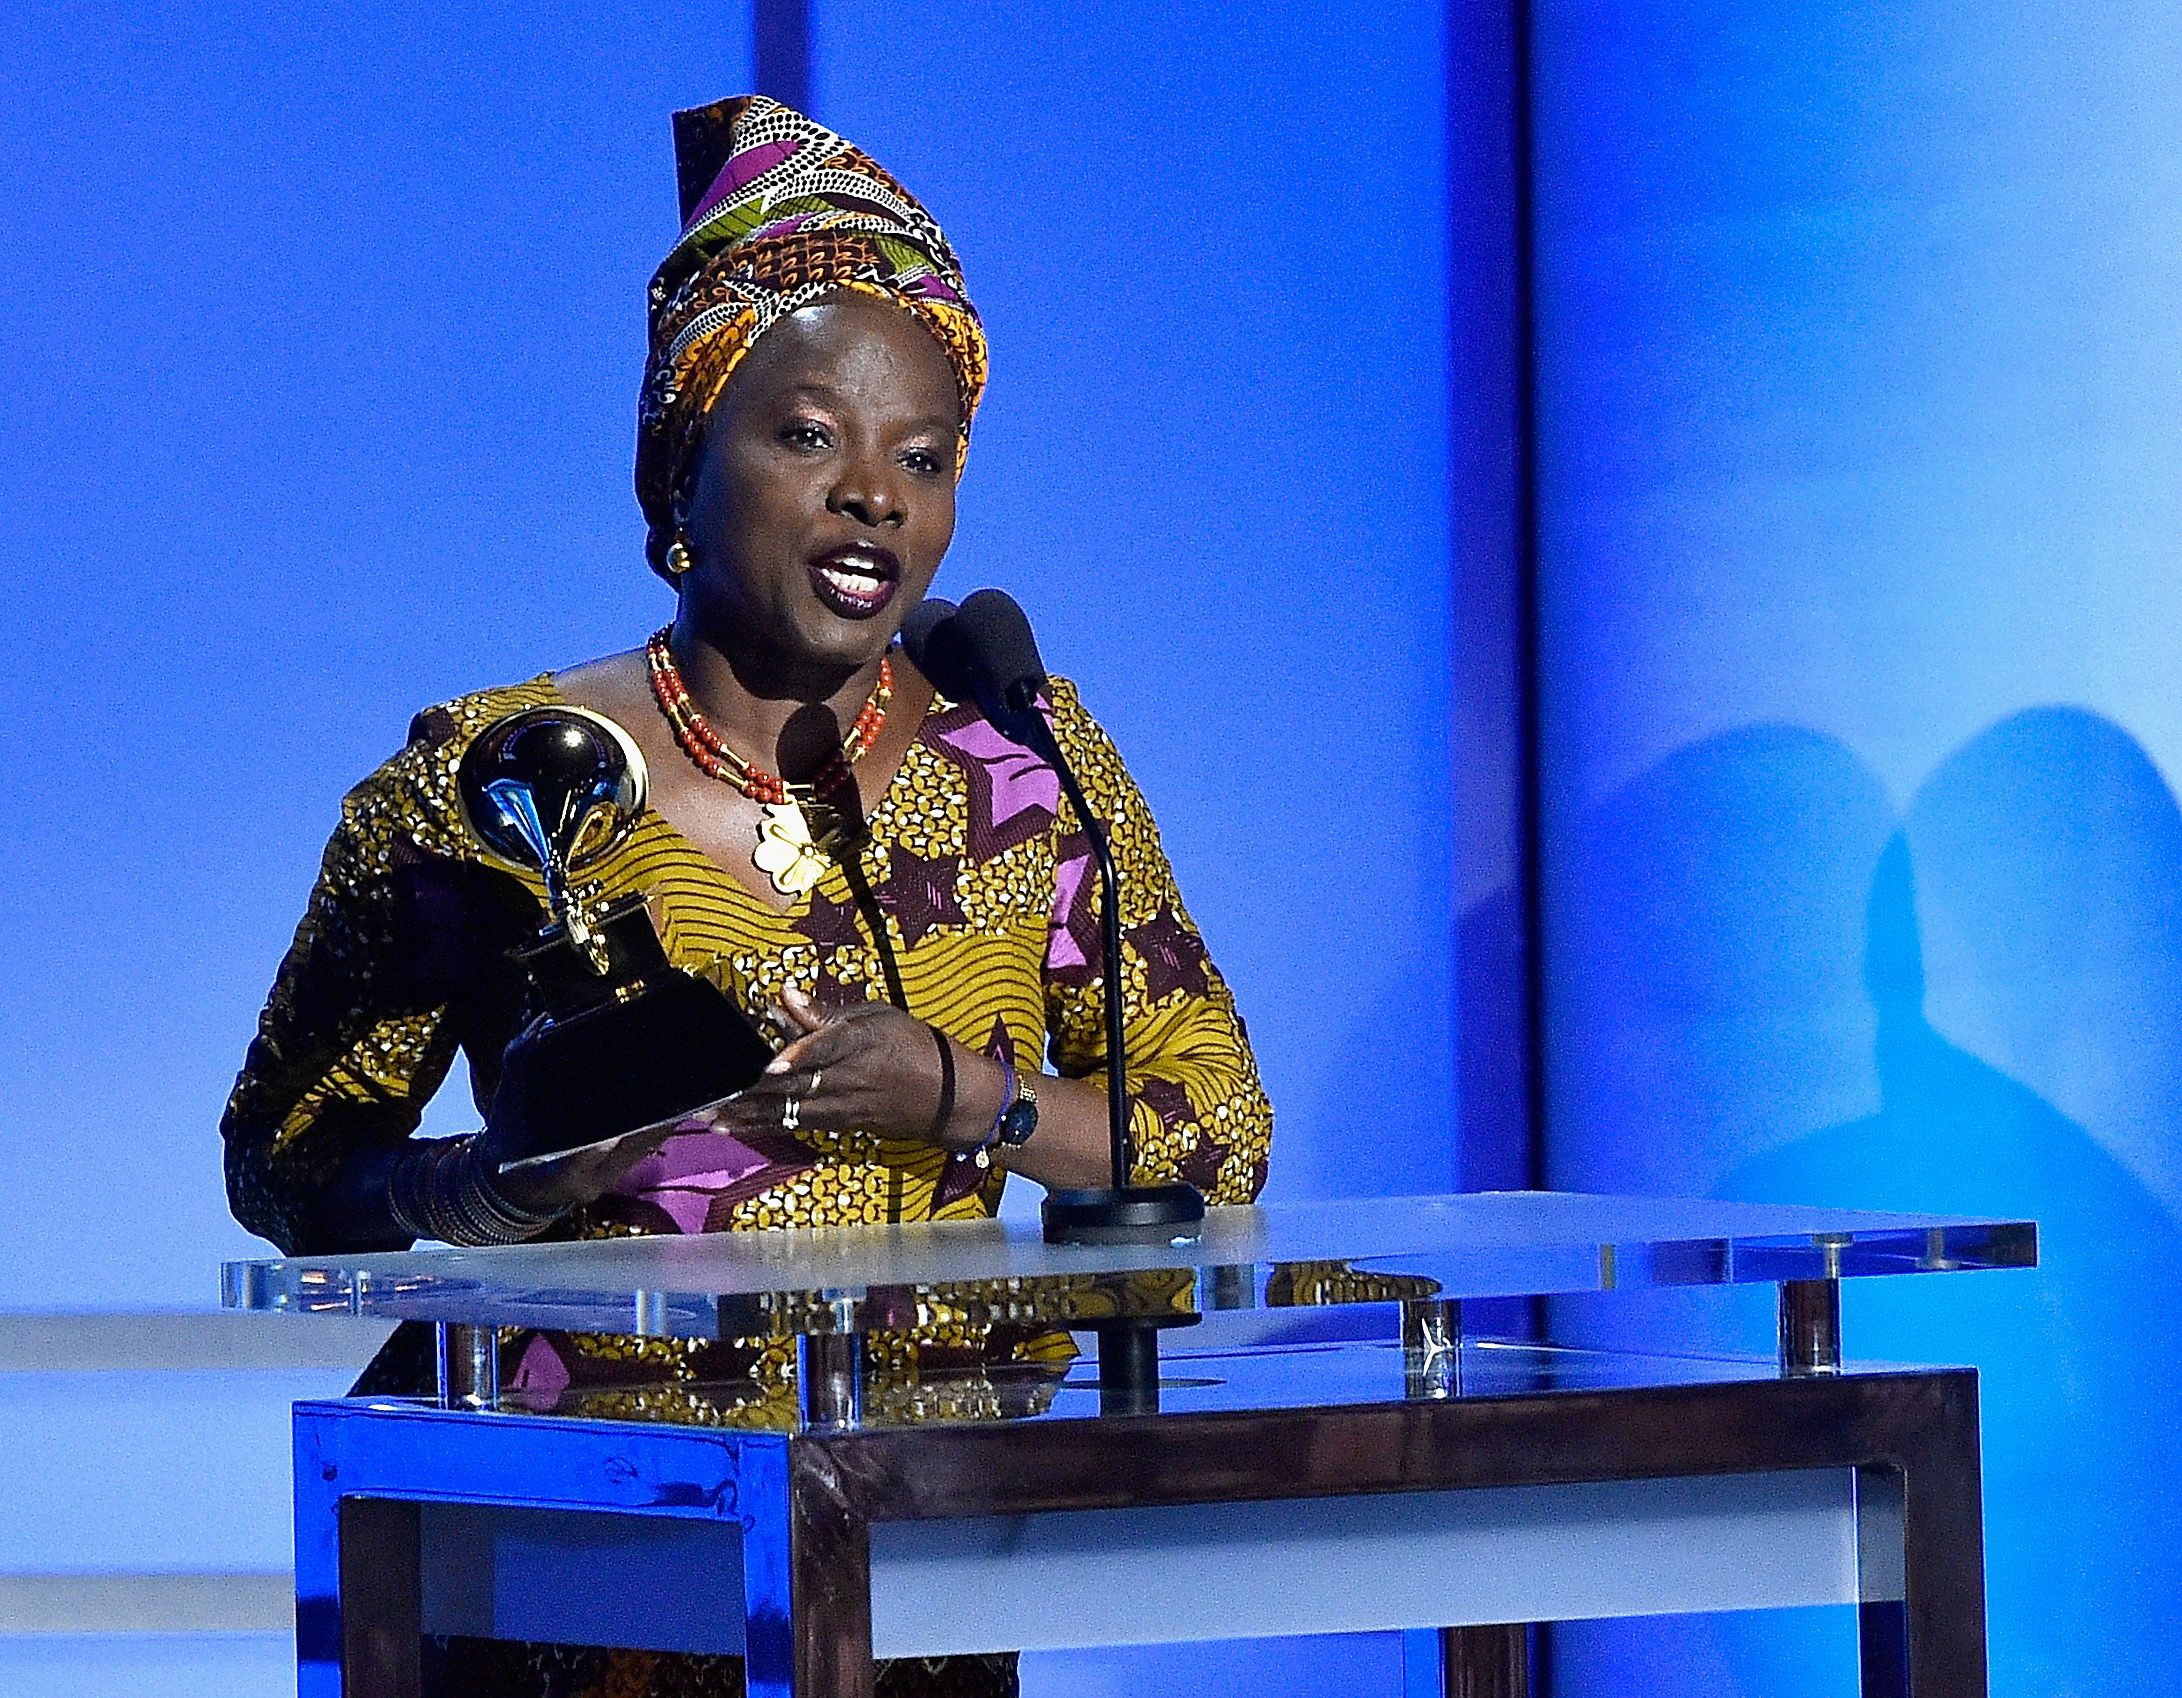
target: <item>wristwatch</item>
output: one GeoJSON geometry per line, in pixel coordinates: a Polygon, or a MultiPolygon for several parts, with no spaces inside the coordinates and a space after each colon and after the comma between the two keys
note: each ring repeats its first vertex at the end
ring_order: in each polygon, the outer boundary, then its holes
{"type": "Polygon", "coordinates": [[[1026,1143],[1036,1130],[1039,1118],[1035,1075],[1027,1073],[1017,1077],[1015,1097],[999,1116],[995,1126],[995,1140],[1002,1148],[1015,1149],[1026,1143]]]}

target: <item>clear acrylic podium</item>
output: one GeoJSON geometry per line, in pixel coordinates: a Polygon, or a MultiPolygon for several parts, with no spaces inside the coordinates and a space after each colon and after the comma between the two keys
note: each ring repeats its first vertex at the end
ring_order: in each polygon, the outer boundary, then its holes
{"type": "Polygon", "coordinates": [[[304,1698],[415,1698],[426,1632],[743,1654],[754,1698],[870,1698],[874,1657],[1400,1629],[1410,1694],[1516,1695],[1525,1691],[1522,1623],[1829,1603],[1858,1605],[1864,1693],[1977,1698],[1986,1691],[1977,1382],[1970,1369],[1843,1367],[1839,1333],[1840,1279],[2034,1266],[2030,1223],[1656,1199],[1510,1193],[1214,1209],[1198,1242],[1150,1247],[1047,1247],[1033,1225],[1000,1222],[680,1237],[231,1263],[224,1277],[230,1307],[430,1322],[438,1332],[437,1399],[347,1398],[296,1407],[298,1686],[304,1698]],[[499,1387],[500,1328],[795,1341],[795,1400],[724,1426],[541,1413],[499,1387]],[[1755,1284],[1778,1287],[1779,1353],[1760,1360],[1633,1354],[1464,1338],[1464,1302],[1644,1287],[1755,1284]],[[1088,1333],[1095,1351],[1028,1405],[980,1419],[938,1400],[875,1398],[864,1367],[875,1341],[938,1312],[1088,1333]]]}

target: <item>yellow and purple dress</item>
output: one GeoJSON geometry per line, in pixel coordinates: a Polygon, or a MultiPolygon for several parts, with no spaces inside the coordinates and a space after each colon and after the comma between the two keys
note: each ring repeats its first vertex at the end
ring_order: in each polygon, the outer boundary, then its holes
{"type": "MultiPolygon", "coordinates": [[[[653,812],[595,872],[605,896],[645,893],[670,960],[715,982],[758,1018],[794,986],[825,1006],[889,999],[969,1048],[1033,1070],[1047,1057],[1063,1076],[1102,1079],[1105,1059],[1094,863],[1051,769],[963,706],[935,700],[894,777],[869,804],[866,841],[783,911],[762,902],[653,812]]],[[[525,980],[506,953],[544,920],[538,884],[487,861],[455,798],[454,769],[474,735],[508,711],[562,700],[550,678],[464,697],[418,716],[406,747],[351,793],[223,1121],[230,1197],[239,1220],[293,1254],[326,1247],[313,1202],[364,1140],[395,1146],[415,1133],[422,1107],[462,1050],[479,1105],[490,1103],[502,1050],[525,1020],[525,980]]],[[[1265,1179],[1271,1116],[1234,1002],[1183,907],[1148,809],[1113,747],[1065,681],[1055,681],[1049,709],[1056,734],[1109,829],[1122,876],[1126,1028],[1139,1179],[1192,1181],[1216,1204],[1250,1200],[1265,1179]]],[[[994,1212],[1005,1176],[919,1140],[807,1129],[764,1136],[705,1133],[672,1139],[607,1196],[561,1222],[559,1235],[676,1233],[974,1218],[994,1212]]],[[[734,1418],[727,1407],[787,1386],[784,1349],[541,1336],[512,1346],[511,1383],[536,1398],[619,1389],[665,1418],[734,1418]]],[[[1036,1337],[960,1331],[930,1335],[882,1381],[899,1387],[925,1367],[999,1366],[1039,1351],[1036,1337]]]]}

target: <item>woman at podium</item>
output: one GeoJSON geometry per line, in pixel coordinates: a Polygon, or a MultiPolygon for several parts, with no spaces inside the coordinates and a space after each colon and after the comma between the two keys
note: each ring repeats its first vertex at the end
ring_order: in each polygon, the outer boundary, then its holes
{"type": "MultiPolygon", "coordinates": [[[[421,1237],[466,1242],[959,1219],[991,1215],[1011,1171],[1052,1187],[1104,1183],[1107,1141],[1097,881],[1083,834],[1048,767],[921,678],[894,640],[946,554],[987,347],[950,244],[916,200],[863,152],[787,107],[749,97],[676,115],[683,233],[652,280],[635,472],[652,567],[676,592],[673,619],[641,648],[426,710],[397,754],[350,793],[222,1122],[230,1198],[239,1220],[292,1254],[405,1247],[421,1237]],[[585,879],[597,902],[640,896],[668,959],[779,1033],[773,1069],[709,1119],[624,1163],[505,1166],[509,1134],[496,1095],[534,1009],[515,951],[538,933],[544,885],[491,855],[462,808],[457,771],[474,741],[513,712],[550,705],[602,715],[640,752],[650,803],[585,879]],[[486,1128],[465,1139],[418,1139],[420,1111],[461,1051],[486,1128]]],[[[1265,1179],[1271,1117],[1234,1003],[1185,910],[1143,797],[1072,686],[1056,678],[1045,704],[1053,731],[1107,827],[1121,871],[1126,1045],[1138,1180],[1192,1182],[1215,1204],[1249,1201],[1265,1179]]],[[[535,1334],[505,1342],[508,1386],[535,1406],[729,1422],[774,1420],[791,1368],[784,1346],[535,1334]]],[[[439,1649],[450,1691],[587,1695],[741,1691],[734,1661],[457,1642],[439,1649]]],[[[875,1371],[875,1398],[961,1398],[1001,1414],[1009,1380],[1066,1351],[1065,1338],[963,1325],[932,1328],[875,1371]]],[[[1012,1657],[884,1668],[881,1694],[1012,1692],[1012,1657]]],[[[374,1391],[423,1390],[392,1356],[375,1365],[374,1391]]]]}

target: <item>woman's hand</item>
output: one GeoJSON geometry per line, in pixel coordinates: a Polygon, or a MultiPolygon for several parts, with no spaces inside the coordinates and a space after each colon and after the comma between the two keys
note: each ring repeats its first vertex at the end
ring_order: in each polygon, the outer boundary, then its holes
{"type": "Polygon", "coordinates": [[[776,1014],[793,1035],[759,1081],[703,1118],[680,1119],[642,1134],[567,1151],[502,1172],[501,1163],[522,1151],[504,1148],[500,1130],[491,1125],[475,1137],[477,1157],[493,1189],[516,1209],[544,1214],[588,1203],[607,1191],[669,1136],[712,1126],[725,1130],[859,1130],[937,1142],[946,1149],[969,1149],[983,1141],[1000,1108],[1006,1085],[998,1063],[957,1046],[889,1003],[856,1004],[829,1014],[792,989],[776,1014]],[[939,1044],[950,1043],[951,1069],[941,1063],[939,1044]]]}
{"type": "Polygon", "coordinates": [[[725,1129],[856,1130],[935,1142],[947,1149],[968,1149],[981,1142],[1001,1107],[1006,1085],[998,1063],[951,1045],[953,1088],[951,1102],[938,1045],[952,1042],[889,1003],[860,1003],[827,1014],[793,989],[784,996],[782,1013],[797,1035],[776,1055],[763,1078],[717,1112],[715,1121],[725,1129]]]}
{"type": "Polygon", "coordinates": [[[678,1132],[689,1129],[683,1123],[671,1122],[644,1132],[573,1149],[505,1171],[500,1166],[505,1157],[490,1127],[475,1135],[477,1156],[490,1187],[516,1209],[533,1213],[558,1213],[592,1202],[613,1189],[630,1170],[678,1132]]]}

